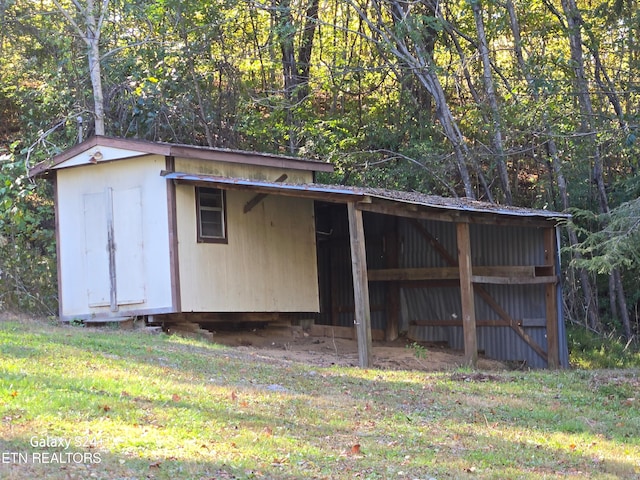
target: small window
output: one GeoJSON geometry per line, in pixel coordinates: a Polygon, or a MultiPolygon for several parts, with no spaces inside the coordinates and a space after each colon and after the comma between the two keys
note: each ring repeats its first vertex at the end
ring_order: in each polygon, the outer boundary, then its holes
{"type": "Polygon", "coordinates": [[[227,243],[226,216],[226,204],[225,191],[218,189],[196,187],[197,215],[198,237],[198,242],[227,243]]]}

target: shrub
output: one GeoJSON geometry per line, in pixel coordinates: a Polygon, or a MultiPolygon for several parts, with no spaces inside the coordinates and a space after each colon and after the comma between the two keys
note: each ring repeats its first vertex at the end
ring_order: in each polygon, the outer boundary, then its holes
{"type": "Polygon", "coordinates": [[[24,162],[17,161],[12,154],[0,155],[0,309],[9,309],[51,315],[57,311],[57,296],[54,211],[48,184],[44,183],[38,187],[27,178],[24,162]]]}
{"type": "Polygon", "coordinates": [[[588,330],[581,326],[572,325],[567,328],[570,362],[575,367],[592,369],[599,368],[621,368],[640,367],[640,349],[637,343],[625,341],[622,337],[616,336],[612,333],[607,335],[597,334],[588,330]]]}

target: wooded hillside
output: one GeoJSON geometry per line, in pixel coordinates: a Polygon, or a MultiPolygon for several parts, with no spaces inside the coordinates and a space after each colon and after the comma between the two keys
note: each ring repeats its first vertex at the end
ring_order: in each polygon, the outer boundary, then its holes
{"type": "Polygon", "coordinates": [[[250,1],[156,0],[0,0],[0,305],[55,312],[55,270],[50,189],[44,184],[33,185],[25,179],[26,168],[94,134],[300,155],[330,161],[337,167],[335,177],[322,180],[483,199],[492,202],[573,212],[575,222],[564,229],[565,301],[568,320],[604,334],[614,332],[631,339],[639,330],[640,218],[637,135],[640,100],[640,16],[637,1],[523,0],[442,2],[427,0],[294,0],[250,1]]]}

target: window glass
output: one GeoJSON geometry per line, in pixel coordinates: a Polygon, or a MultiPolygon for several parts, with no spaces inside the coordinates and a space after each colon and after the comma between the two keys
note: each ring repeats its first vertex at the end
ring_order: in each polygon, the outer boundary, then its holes
{"type": "Polygon", "coordinates": [[[225,193],[223,190],[197,187],[196,190],[198,225],[198,242],[226,242],[226,224],[225,193]]]}

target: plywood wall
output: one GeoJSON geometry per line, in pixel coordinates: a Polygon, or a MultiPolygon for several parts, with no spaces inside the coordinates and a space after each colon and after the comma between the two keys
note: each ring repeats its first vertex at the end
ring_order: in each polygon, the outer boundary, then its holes
{"type": "Polygon", "coordinates": [[[176,158],[175,163],[175,171],[188,173],[230,177],[257,180],[274,181],[283,174],[287,175],[286,183],[308,183],[312,181],[312,172],[270,167],[255,165],[248,165],[229,163],[176,158]]]}
{"type": "Polygon", "coordinates": [[[244,205],[255,195],[250,192],[227,191],[227,214],[228,244],[197,243],[195,196],[194,186],[178,185],[176,189],[182,311],[247,312],[269,312],[318,311],[318,289],[313,201],[270,195],[248,213],[243,212],[244,205]]]}

